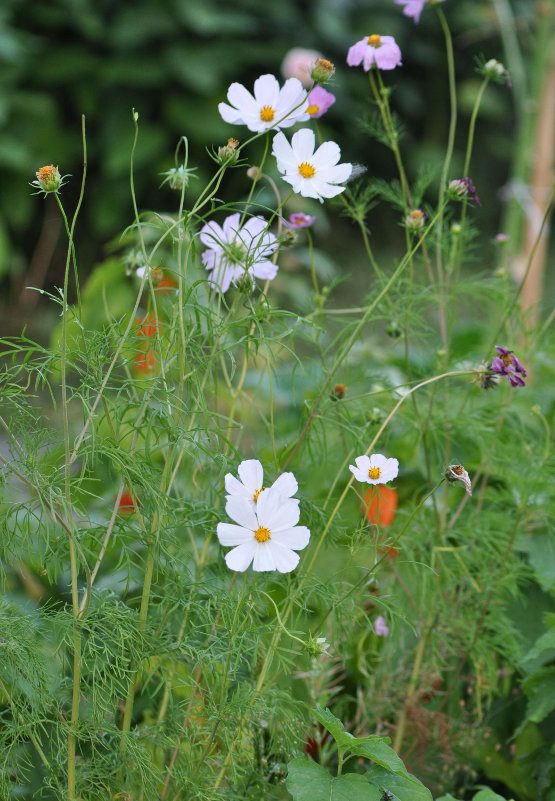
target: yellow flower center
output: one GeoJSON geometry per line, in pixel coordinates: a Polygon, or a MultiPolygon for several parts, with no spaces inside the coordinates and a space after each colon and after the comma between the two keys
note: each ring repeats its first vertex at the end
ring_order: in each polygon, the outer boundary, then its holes
{"type": "Polygon", "coordinates": [[[512,361],[511,355],[505,355],[501,357],[501,358],[503,362],[507,367],[511,365],[512,361]]]}
{"type": "Polygon", "coordinates": [[[379,35],[373,34],[368,37],[367,43],[371,46],[377,48],[381,46],[381,38],[379,35]]]}
{"type": "Polygon", "coordinates": [[[379,467],[370,467],[368,471],[369,478],[372,479],[379,479],[380,475],[381,472],[379,467]]]}
{"type": "Polygon", "coordinates": [[[57,169],[54,165],[48,165],[40,168],[37,174],[39,180],[45,181],[52,177],[55,173],[57,169]]]}
{"type": "Polygon", "coordinates": [[[311,116],[316,114],[319,110],[319,106],[317,105],[310,105],[307,109],[307,114],[308,112],[311,116]]]}
{"type": "Polygon", "coordinates": [[[271,122],[274,118],[274,111],[272,107],[268,106],[264,106],[260,112],[260,117],[263,122],[271,122]]]}
{"type": "Polygon", "coordinates": [[[304,162],[299,165],[299,173],[305,178],[312,178],[315,174],[315,170],[311,164],[304,162]]]}
{"type": "Polygon", "coordinates": [[[461,465],[457,465],[452,467],[452,472],[459,476],[463,474],[464,470],[462,466],[461,465]]]}
{"type": "Polygon", "coordinates": [[[266,488],[262,487],[261,488],[255,491],[253,495],[253,501],[256,503],[260,494],[260,493],[266,488]]]}
{"type": "Polygon", "coordinates": [[[254,533],[255,539],[259,542],[263,543],[270,539],[270,531],[265,527],[259,527],[254,533]]]}

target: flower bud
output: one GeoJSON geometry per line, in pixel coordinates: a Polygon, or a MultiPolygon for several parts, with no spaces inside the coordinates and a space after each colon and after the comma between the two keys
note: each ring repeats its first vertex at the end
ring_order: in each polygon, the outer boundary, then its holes
{"type": "Polygon", "coordinates": [[[466,492],[470,497],[472,494],[471,481],[467,471],[466,471],[462,465],[449,465],[444,474],[446,479],[451,483],[455,483],[460,480],[464,484],[466,492]]]}
{"type": "Polygon", "coordinates": [[[341,399],[344,397],[347,390],[347,386],[343,383],[339,383],[334,386],[333,392],[331,396],[333,400],[341,399]]]}
{"type": "Polygon", "coordinates": [[[251,166],[247,171],[247,175],[251,180],[256,181],[254,180],[259,180],[262,174],[260,168],[256,166],[251,166]]]}
{"type": "Polygon", "coordinates": [[[386,332],[388,336],[394,339],[401,337],[403,331],[401,326],[398,321],[394,320],[387,325],[386,332]]]}
{"type": "Polygon", "coordinates": [[[320,637],[316,638],[310,637],[308,641],[304,643],[308,651],[311,655],[316,656],[327,652],[331,644],[327,642],[325,637],[320,637]]]}
{"type": "Polygon", "coordinates": [[[511,84],[509,73],[502,63],[494,59],[489,59],[483,66],[481,71],[483,75],[491,80],[502,83],[506,83],[509,87],[511,84]]]}
{"type": "Polygon", "coordinates": [[[324,83],[334,75],[335,71],[335,65],[330,61],[323,58],[317,58],[314,62],[311,69],[311,76],[314,81],[318,83],[324,83]]]}
{"type": "Polygon", "coordinates": [[[239,146],[239,142],[237,139],[230,137],[227,142],[227,144],[218,148],[217,158],[221,163],[226,164],[234,163],[237,159],[237,149],[239,146]]]}
{"type": "Polygon", "coordinates": [[[61,188],[63,180],[60,174],[57,166],[51,165],[47,165],[40,168],[36,173],[36,181],[32,184],[38,186],[44,193],[55,193],[61,188]]]}
{"type": "Polygon", "coordinates": [[[418,232],[424,227],[426,214],[420,209],[417,209],[412,211],[406,216],[405,221],[405,225],[408,230],[412,232],[418,232]]]}
{"type": "Polygon", "coordinates": [[[163,184],[167,182],[171,189],[181,191],[188,186],[190,180],[194,173],[194,168],[187,168],[183,165],[178,166],[180,167],[172,168],[163,174],[165,177],[163,184]]]}
{"type": "Polygon", "coordinates": [[[471,181],[470,177],[463,177],[463,178],[451,180],[448,187],[449,196],[453,199],[461,199],[470,195],[477,205],[481,205],[481,202],[471,181]]]}

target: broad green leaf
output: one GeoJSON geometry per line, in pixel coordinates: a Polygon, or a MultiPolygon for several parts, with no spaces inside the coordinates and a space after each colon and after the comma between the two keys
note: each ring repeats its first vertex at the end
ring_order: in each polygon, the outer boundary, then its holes
{"type": "Polygon", "coordinates": [[[364,776],[357,774],[348,774],[338,777],[331,777],[327,770],[307,757],[300,757],[290,762],[288,768],[288,776],[286,780],[286,787],[296,801],[380,801],[382,793],[380,789],[368,782],[364,776]]]}
{"type": "Polygon", "coordinates": [[[447,793],[447,794],[437,798],[435,801],[459,801],[459,799],[457,799],[453,796],[451,794],[447,793]]]}
{"type": "Polygon", "coordinates": [[[473,797],[472,801],[506,801],[506,799],[488,788],[484,788],[477,792],[473,797]]]}
{"type": "Polygon", "coordinates": [[[429,790],[415,777],[409,774],[402,776],[393,774],[379,766],[374,766],[368,770],[365,774],[369,781],[376,785],[381,791],[388,790],[393,796],[392,801],[432,801],[432,796],[429,790]]]}
{"type": "Polygon", "coordinates": [[[354,745],[348,747],[353,755],[362,756],[372,760],[385,769],[394,774],[399,776],[403,776],[410,779],[411,775],[407,771],[403,762],[393,749],[387,743],[389,738],[376,737],[372,738],[353,738],[354,745]]]}
{"type": "Polygon", "coordinates": [[[547,662],[552,661],[555,657],[555,625],[542,635],[535,643],[526,656],[522,659],[521,664],[524,669],[528,673],[533,673],[541,667],[547,662]]]}
{"type": "Polygon", "coordinates": [[[338,745],[343,746],[343,744],[351,739],[351,735],[346,733],[342,722],[332,714],[328,707],[324,710],[318,707],[313,710],[313,713],[316,718],[327,730],[331,734],[338,745]]]}

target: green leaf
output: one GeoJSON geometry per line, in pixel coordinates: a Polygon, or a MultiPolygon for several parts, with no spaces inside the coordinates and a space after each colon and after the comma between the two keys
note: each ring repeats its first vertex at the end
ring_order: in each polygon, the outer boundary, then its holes
{"type": "Polygon", "coordinates": [[[555,709],[555,667],[548,667],[539,670],[531,676],[524,680],[523,687],[529,700],[526,715],[526,720],[539,723],[547,717],[547,715],[555,709]]]}
{"type": "Polygon", "coordinates": [[[555,625],[537,639],[534,645],[522,660],[521,665],[527,673],[533,673],[541,667],[547,662],[552,661],[555,657],[555,625]]]}
{"type": "Polygon", "coordinates": [[[299,757],[288,764],[288,776],[286,780],[286,787],[296,801],[380,801],[382,793],[378,788],[367,781],[364,776],[357,774],[348,774],[338,777],[332,778],[327,770],[307,757],[299,757]]]}
{"type": "Polygon", "coordinates": [[[381,791],[388,790],[393,796],[392,801],[432,801],[432,796],[429,790],[415,777],[409,774],[402,776],[391,773],[383,768],[378,766],[374,766],[368,770],[365,774],[370,782],[376,785],[381,791]]]}
{"type": "Polygon", "coordinates": [[[488,788],[484,788],[477,792],[473,797],[472,801],[506,801],[506,799],[488,788]]]}
{"type": "Polygon", "coordinates": [[[332,714],[328,707],[324,710],[318,707],[313,710],[313,713],[316,718],[327,730],[331,734],[338,745],[342,746],[351,739],[351,735],[346,733],[342,722],[332,714]]]}
{"type": "Polygon", "coordinates": [[[393,749],[387,743],[389,739],[376,736],[365,738],[353,738],[355,745],[348,747],[352,755],[362,756],[372,760],[393,774],[411,779],[411,774],[409,774],[403,762],[393,749]]]}

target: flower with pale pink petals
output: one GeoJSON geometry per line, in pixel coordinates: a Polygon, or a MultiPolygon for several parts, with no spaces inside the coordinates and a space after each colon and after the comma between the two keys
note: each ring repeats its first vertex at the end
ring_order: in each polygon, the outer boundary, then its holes
{"type": "Polygon", "coordinates": [[[378,69],[385,70],[390,70],[401,65],[401,51],[392,36],[373,34],[362,39],[348,49],[347,64],[353,66],[363,65],[363,70],[368,71],[374,64],[378,69]]]}
{"type": "Polygon", "coordinates": [[[379,636],[387,637],[389,633],[389,629],[383,616],[379,615],[376,619],[374,623],[374,630],[376,635],[379,636]]]}
{"type": "Polygon", "coordinates": [[[311,118],[318,118],[328,111],[331,106],[335,103],[336,99],[334,95],[321,86],[317,85],[310,92],[308,96],[308,106],[307,111],[311,118]]]}
{"type": "Polygon", "coordinates": [[[308,89],[313,83],[311,75],[311,70],[312,66],[317,59],[322,57],[321,53],[317,51],[301,48],[292,48],[286,55],[283,60],[281,67],[281,71],[284,77],[288,79],[293,77],[297,79],[308,89]]]}
{"type": "Polygon", "coordinates": [[[284,225],[291,229],[296,230],[309,227],[315,222],[316,218],[315,216],[307,215],[301,212],[289,214],[289,220],[287,221],[284,220],[284,225]]]}
{"type": "Polygon", "coordinates": [[[300,516],[299,503],[292,499],[284,499],[283,495],[273,487],[262,491],[258,497],[255,510],[247,498],[238,496],[227,497],[226,512],[235,523],[218,523],[217,534],[220,544],[224,546],[235,546],[225,556],[226,565],[233,571],[244,572],[252,562],[254,572],[276,571],[287,574],[297,567],[300,558],[296,551],[303,550],[308,544],[310,537],[310,530],[304,526],[297,526],[300,516]]]}
{"type": "MultiPolygon", "coordinates": [[[[419,22],[421,14],[425,5],[428,4],[429,0],[393,0],[398,5],[404,6],[403,10],[403,14],[413,19],[415,23],[419,22]]],[[[444,0],[435,0],[435,3],[444,2],[444,0]]]]}
{"type": "Polygon", "coordinates": [[[222,119],[231,124],[246,125],[250,131],[258,132],[273,129],[287,128],[301,121],[306,121],[309,117],[307,110],[307,94],[298,78],[289,78],[281,89],[276,78],[269,73],[259,77],[254,84],[254,97],[242,84],[232,83],[228,90],[227,97],[230,105],[222,102],[218,106],[222,119]]]}
{"type": "Polygon", "coordinates": [[[267,230],[268,224],[262,217],[251,217],[241,227],[240,220],[240,213],[228,215],[222,226],[210,220],[201,230],[199,239],[208,249],[202,253],[202,263],[210,273],[209,282],[212,287],[222,293],[227,291],[231,284],[236,284],[244,277],[267,279],[274,279],[279,268],[269,258],[275,251],[279,244],[277,238],[267,230]]]}

